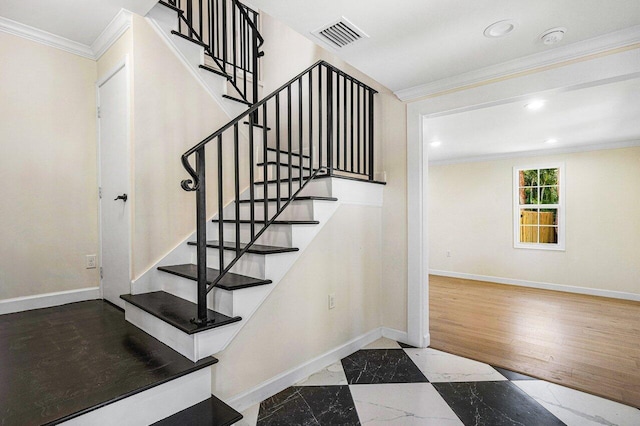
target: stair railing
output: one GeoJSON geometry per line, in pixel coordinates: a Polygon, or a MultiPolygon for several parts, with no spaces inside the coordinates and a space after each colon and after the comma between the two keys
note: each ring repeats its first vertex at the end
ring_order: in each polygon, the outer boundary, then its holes
{"type": "Polygon", "coordinates": [[[312,180],[320,175],[331,176],[337,173],[369,180],[374,180],[374,100],[375,90],[324,61],[319,61],[270,94],[182,155],[182,163],[191,178],[180,182],[185,191],[196,191],[198,300],[198,312],[194,322],[201,324],[208,322],[206,296],[225,275],[312,180]],[[217,207],[218,259],[219,276],[207,281],[207,222],[206,158],[213,159],[217,207]],[[231,246],[236,255],[230,260],[225,258],[225,248],[231,246]],[[247,126],[249,137],[242,139],[241,126],[247,126]],[[242,218],[241,204],[248,206],[247,218],[242,218]],[[241,187],[245,189],[245,198],[241,199],[241,187]],[[242,223],[249,224],[243,233],[241,227],[242,223]],[[263,167],[259,177],[256,172],[257,167],[263,167]],[[195,170],[189,161],[194,156],[195,170]],[[225,228],[225,223],[234,226],[231,230],[225,228]],[[229,207],[225,213],[225,204],[230,202],[229,207]],[[213,152],[205,152],[210,147],[213,152]]]}
{"type": "Polygon", "coordinates": [[[265,53],[259,50],[265,41],[259,31],[259,13],[236,0],[166,0],[168,4],[179,11],[179,24],[178,33],[197,42],[204,47],[205,52],[225,75],[242,100],[251,105],[258,101],[259,59],[265,53]]]}

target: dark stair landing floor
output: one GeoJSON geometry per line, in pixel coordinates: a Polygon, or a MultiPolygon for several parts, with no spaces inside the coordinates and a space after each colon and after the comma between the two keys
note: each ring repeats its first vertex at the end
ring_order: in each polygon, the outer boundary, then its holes
{"type": "Polygon", "coordinates": [[[56,424],[216,363],[216,359],[212,357],[194,363],[126,321],[122,311],[103,301],[87,301],[49,308],[4,315],[0,315],[0,425],[29,425],[56,424]]]}

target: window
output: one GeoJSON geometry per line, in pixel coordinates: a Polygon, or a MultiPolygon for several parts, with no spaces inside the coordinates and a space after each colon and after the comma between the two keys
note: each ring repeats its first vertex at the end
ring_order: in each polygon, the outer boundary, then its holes
{"type": "Polygon", "coordinates": [[[565,237],[564,206],[564,165],[546,165],[542,167],[514,168],[514,247],[521,248],[564,250],[565,237]]]}

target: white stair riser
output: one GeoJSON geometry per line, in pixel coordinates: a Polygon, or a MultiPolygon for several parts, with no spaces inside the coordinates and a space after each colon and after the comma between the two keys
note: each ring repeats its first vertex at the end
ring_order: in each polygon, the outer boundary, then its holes
{"type": "MultiPolygon", "coordinates": [[[[289,161],[289,157],[288,153],[283,152],[289,147],[285,147],[286,143],[285,145],[281,140],[280,150],[281,148],[280,157],[280,162],[285,164],[300,165],[300,157],[296,155],[291,154],[291,161],[289,161]]],[[[276,151],[269,150],[267,153],[267,161],[276,161],[278,156],[276,151]]],[[[302,167],[309,167],[309,158],[303,156],[302,161],[302,167]]],[[[270,147],[275,147],[270,145],[270,147]]],[[[259,157],[262,159],[262,156],[259,157]]]]}
{"type": "MultiPolygon", "coordinates": [[[[296,165],[291,167],[291,174],[288,165],[282,163],[278,168],[277,164],[266,164],[267,171],[267,175],[269,180],[274,180],[278,178],[277,170],[280,169],[280,179],[287,179],[291,175],[292,177],[297,178],[300,176],[300,168],[296,165]]],[[[303,177],[308,177],[310,171],[305,168],[303,177]]],[[[263,177],[263,170],[261,169],[265,166],[259,166],[260,170],[258,176],[263,177]]]]}
{"type": "MultiPolygon", "coordinates": [[[[234,265],[230,272],[251,277],[263,279],[265,278],[265,255],[250,253],[245,253],[234,265]]],[[[207,266],[210,268],[219,269],[219,257],[220,249],[208,248],[207,251],[207,266]]],[[[223,250],[225,259],[225,265],[228,265],[236,256],[236,252],[229,250],[223,250]]]]}
{"type": "MultiPolygon", "coordinates": [[[[278,220],[313,220],[313,201],[310,200],[292,201],[278,217],[278,220]]],[[[264,220],[264,202],[255,202],[253,207],[254,215],[254,220],[264,220]]],[[[240,215],[240,219],[250,219],[251,207],[251,203],[239,203],[240,215]]],[[[268,221],[274,216],[278,207],[276,202],[267,202],[268,221]]],[[[235,204],[227,207],[223,212],[224,218],[229,219],[235,218],[235,204]]],[[[285,203],[281,202],[281,208],[285,203]]]]}
{"type": "MultiPolygon", "coordinates": [[[[292,225],[272,225],[260,236],[256,242],[258,244],[286,247],[291,247],[291,241],[292,225]]],[[[223,223],[224,241],[236,241],[236,225],[233,223],[223,223]]],[[[249,242],[251,239],[251,230],[249,224],[240,224],[240,242],[249,242]]],[[[214,240],[218,239],[218,223],[214,221],[213,226],[208,233],[208,240],[214,240]]],[[[256,234],[261,228],[261,224],[256,224],[255,230],[256,234]]]]}
{"type": "MultiPolygon", "coordinates": [[[[319,196],[328,197],[332,196],[331,189],[331,179],[314,179],[306,185],[298,195],[299,196],[319,196]]],[[[273,183],[267,183],[268,198],[275,198],[277,195],[277,185],[280,185],[280,189],[281,197],[289,197],[289,182],[273,183]]],[[[264,184],[256,184],[254,190],[254,196],[257,198],[263,198],[264,192],[264,184]]],[[[300,187],[300,182],[294,179],[291,183],[292,196],[300,187]]],[[[249,193],[241,194],[241,199],[248,199],[249,193]]]]}

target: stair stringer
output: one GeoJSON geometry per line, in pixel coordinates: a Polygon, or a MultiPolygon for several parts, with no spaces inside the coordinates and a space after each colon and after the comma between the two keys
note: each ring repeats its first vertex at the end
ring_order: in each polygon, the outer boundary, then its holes
{"type": "MultiPolygon", "coordinates": [[[[198,67],[205,64],[205,57],[204,48],[192,42],[172,34],[171,30],[178,30],[178,18],[176,12],[157,2],[145,17],[147,21],[159,36],[205,90],[216,102],[229,118],[233,119],[249,108],[245,105],[222,97],[227,93],[227,84],[225,78],[202,69],[198,67]]],[[[240,130],[247,136],[247,131],[240,130]]]]}
{"type": "MultiPolygon", "coordinates": [[[[300,251],[265,256],[265,274],[272,284],[230,291],[215,288],[208,297],[209,307],[227,315],[240,316],[244,319],[239,322],[192,335],[188,335],[137,308],[127,304],[127,320],[194,361],[201,359],[224,350],[267,298],[338,209],[343,205],[354,204],[382,207],[382,185],[335,178],[322,178],[330,181],[331,195],[339,201],[314,201],[314,219],[321,223],[314,225],[298,225],[291,228],[291,243],[300,251]]],[[[177,247],[133,283],[134,294],[152,291],[162,290],[192,301],[196,286],[193,281],[158,271],[156,266],[195,262],[195,248],[186,245],[186,241],[193,241],[195,234],[184,240],[182,246],[177,247]],[[183,249],[189,247],[191,252],[183,249]]],[[[210,233],[216,229],[209,229],[210,233]]]]}

